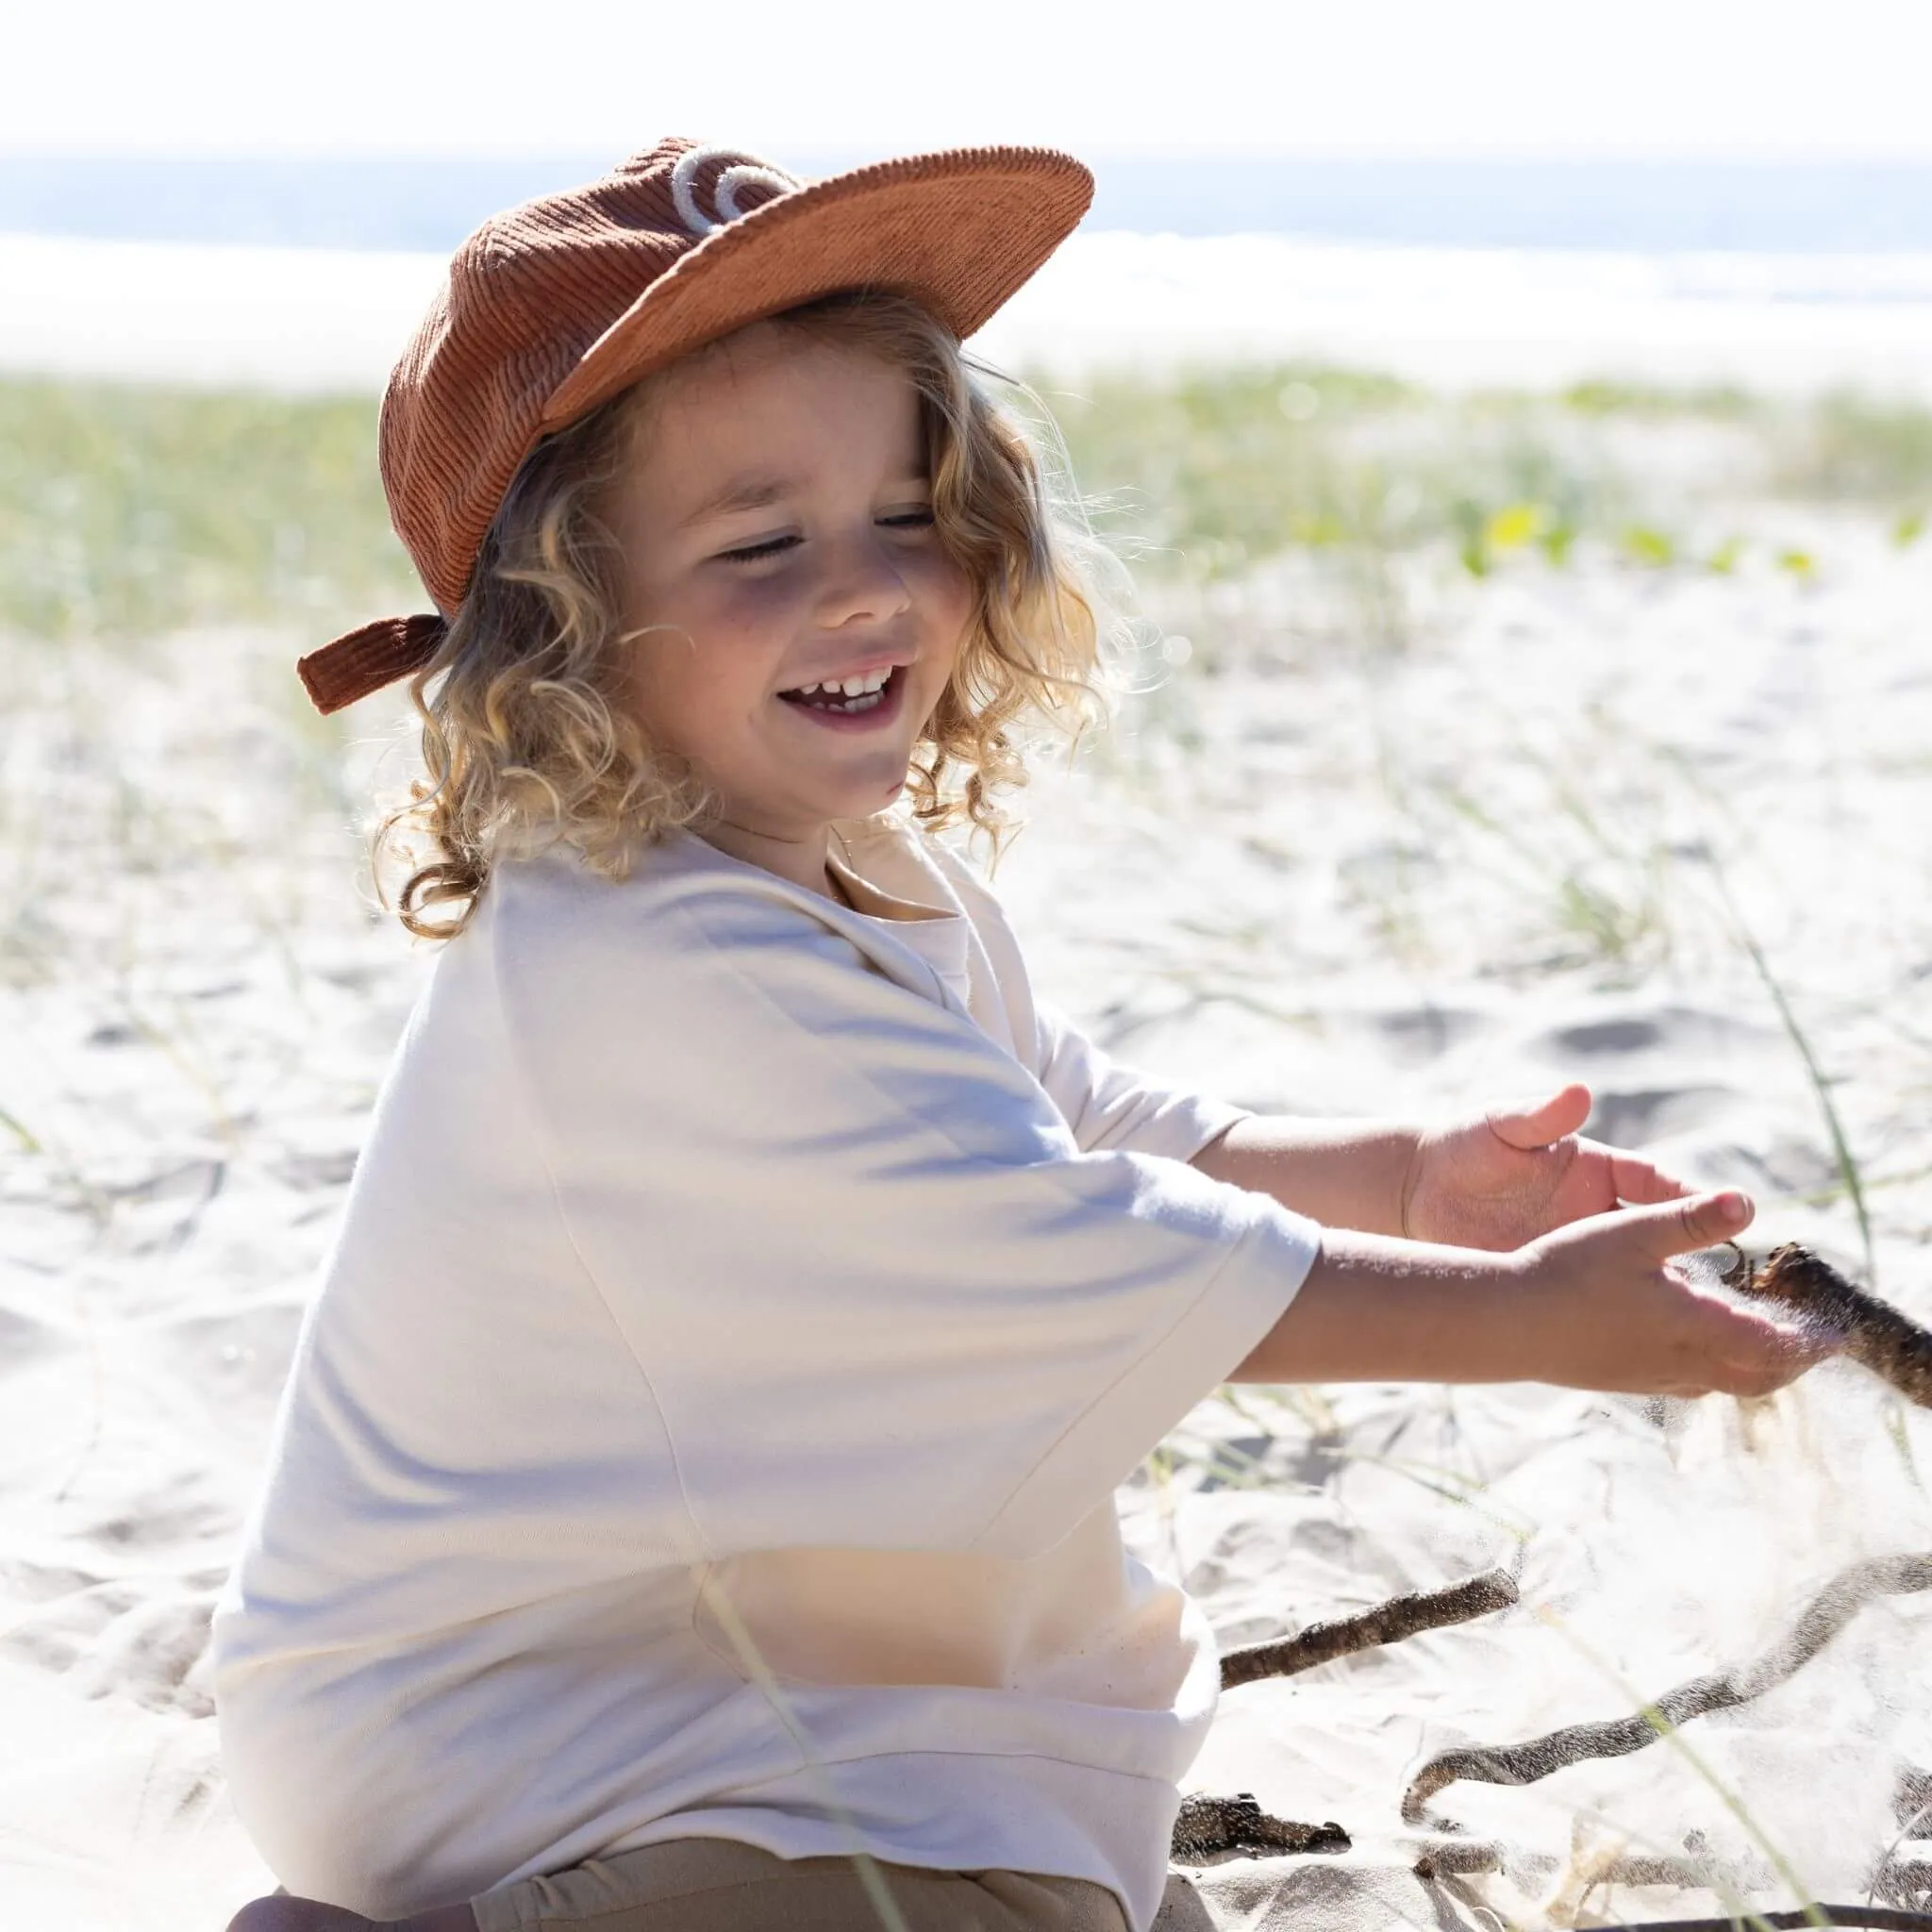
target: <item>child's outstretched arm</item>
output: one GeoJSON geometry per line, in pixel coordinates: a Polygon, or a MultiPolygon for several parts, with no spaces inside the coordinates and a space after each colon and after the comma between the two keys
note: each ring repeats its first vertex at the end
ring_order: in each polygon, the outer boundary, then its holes
{"type": "Polygon", "coordinates": [[[1684,1197],[1686,1185],[1639,1157],[1578,1137],[1592,1103],[1589,1088],[1573,1083],[1544,1101],[1427,1126],[1389,1122],[1254,1116],[1241,1121],[1195,1157],[1192,1164],[1211,1176],[1266,1194],[1330,1226],[1462,1247],[1508,1252],[1575,1220],[1606,1212],[1621,1204],[1649,1205],[1684,1197]]]}
{"type": "Polygon", "coordinates": [[[1725,1192],[1608,1213],[1576,1223],[1505,1255],[1330,1230],[1295,1300],[1229,1379],[1240,1381],[1426,1380],[1443,1382],[1538,1381],[1611,1392],[1764,1394],[1790,1382],[1838,1345],[1838,1338],[1784,1329],[1761,1316],[1700,1292],[1664,1265],[1672,1256],[1729,1240],[1749,1224],[1753,1209],[1744,1195],[1725,1192]]]}

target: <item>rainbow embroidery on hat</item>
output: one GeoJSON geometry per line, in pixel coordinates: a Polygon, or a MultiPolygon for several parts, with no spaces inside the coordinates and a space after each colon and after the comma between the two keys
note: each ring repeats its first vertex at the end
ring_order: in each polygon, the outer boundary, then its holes
{"type": "Polygon", "coordinates": [[[737,198],[740,190],[757,183],[779,194],[796,190],[804,184],[784,170],[741,151],[715,145],[700,145],[686,152],[675,164],[671,178],[672,194],[679,217],[693,235],[701,237],[751,210],[740,207],[737,198]],[[708,164],[720,161],[727,164],[713,181],[709,196],[715,214],[708,216],[698,204],[696,186],[698,172],[708,164]]]}

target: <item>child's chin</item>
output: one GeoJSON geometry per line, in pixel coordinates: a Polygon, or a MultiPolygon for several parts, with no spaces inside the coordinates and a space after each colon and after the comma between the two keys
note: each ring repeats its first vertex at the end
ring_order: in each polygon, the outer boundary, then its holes
{"type": "Polygon", "coordinates": [[[891,806],[905,789],[906,780],[903,774],[892,780],[885,781],[875,787],[845,792],[836,801],[829,801],[825,815],[828,821],[869,818],[891,806]]]}
{"type": "Polygon", "coordinates": [[[839,775],[838,780],[818,790],[827,820],[869,816],[890,806],[907,785],[908,758],[902,757],[869,759],[859,768],[839,775]]]}

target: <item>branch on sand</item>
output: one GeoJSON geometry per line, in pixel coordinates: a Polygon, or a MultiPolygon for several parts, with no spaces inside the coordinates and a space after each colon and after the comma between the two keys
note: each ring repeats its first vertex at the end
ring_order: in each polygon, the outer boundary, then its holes
{"type": "Polygon", "coordinates": [[[1279,1819],[1262,1811],[1252,1793],[1242,1792],[1231,1797],[1197,1795],[1183,1799],[1173,1835],[1171,1856],[1179,1863],[1201,1864],[1228,1854],[1285,1856],[1307,1853],[1346,1853],[1353,1841],[1339,1824],[1309,1824],[1279,1819]]]}
{"type": "Polygon", "coordinates": [[[1503,1873],[1507,1860],[1503,1846],[1491,1841],[1446,1838],[1412,1843],[1407,1849],[1413,1858],[1411,1869],[1415,1876],[1427,1880],[1455,1876],[1493,1874],[1503,1873]]]}
{"type": "MultiPolygon", "coordinates": [[[[1232,1651],[1222,1659],[1222,1685],[1224,1690],[1270,1676],[1292,1674],[1348,1655],[1399,1641],[1425,1630],[1457,1624],[1518,1602],[1518,1591],[1505,1573],[1491,1572],[1438,1591],[1402,1595],[1352,1617],[1312,1625],[1293,1638],[1232,1651]]],[[[1195,1795],[1183,1800],[1174,1832],[1171,1856],[1181,1863],[1203,1863],[1223,1856],[1347,1852],[1352,1840],[1336,1822],[1311,1824],[1279,1819],[1261,1810],[1252,1792],[1228,1797],[1195,1795]]]]}
{"type": "Polygon", "coordinates": [[[1576,1725],[1518,1745],[1449,1751],[1431,1759],[1420,1769],[1404,1797],[1401,1815],[1411,1825],[1422,1822],[1428,1800],[1456,1781],[1476,1780],[1510,1786],[1535,1782],[1561,1768],[1588,1759],[1620,1757],[1646,1747],[1689,1720],[1745,1704],[1787,1680],[1837,1635],[1863,1605],[1876,1597],[1932,1591],[1932,1554],[1872,1558],[1847,1567],[1817,1594],[1780,1642],[1754,1661],[1691,1680],[1660,1696],[1654,1705],[1625,1719],[1576,1725]]]}
{"type": "Polygon", "coordinates": [[[1775,1248],[1761,1265],[1743,1258],[1724,1278],[1728,1287],[1817,1319],[1846,1335],[1843,1353],[1883,1379],[1916,1405],[1932,1407],[1932,1334],[1850,1280],[1813,1252],[1794,1243],[1775,1248]]]}
{"type": "MultiPolygon", "coordinates": [[[[1753,1925],[1773,1928],[1773,1932],[1795,1932],[1817,1925],[1871,1928],[1871,1932],[1932,1932],[1932,1915],[1867,1905],[1819,1904],[1805,1908],[1766,1912],[1750,1911],[1747,1921],[1753,1925]]],[[[1742,1916],[1694,1920],[1638,1922],[1604,1925],[1598,1932],[1738,1932],[1742,1916]]]]}
{"type": "Polygon", "coordinates": [[[1425,1630],[1452,1625],[1513,1605],[1519,1600],[1516,1586],[1505,1573],[1492,1571],[1438,1591],[1401,1595],[1352,1617],[1313,1624],[1294,1637],[1230,1651],[1222,1659],[1222,1688],[1225,1690],[1269,1676],[1290,1675],[1367,1649],[1397,1641],[1425,1630]]]}

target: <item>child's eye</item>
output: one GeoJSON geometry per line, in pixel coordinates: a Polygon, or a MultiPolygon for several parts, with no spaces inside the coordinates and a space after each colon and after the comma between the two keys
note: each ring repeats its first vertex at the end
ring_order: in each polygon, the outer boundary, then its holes
{"type": "MultiPolygon", "coordinates": [[[[717,553],[718,560],[735,563],[750,563],[775,557],[797,545],[803,539],[794,533],[788,533],[754,543],[717,553]]],[[[932,526],[935,521],[934,512],[929,507],[890,514],[876,520],[880,526],[895,529],[913,529],[932,526]]]]}
{"type": "Polygon", "coordinates": [[[786,534],[753,544],[718,553],[719,560],[737,562],[756,561],[780,554],[801,541],[795,534],[786,534]]]}

